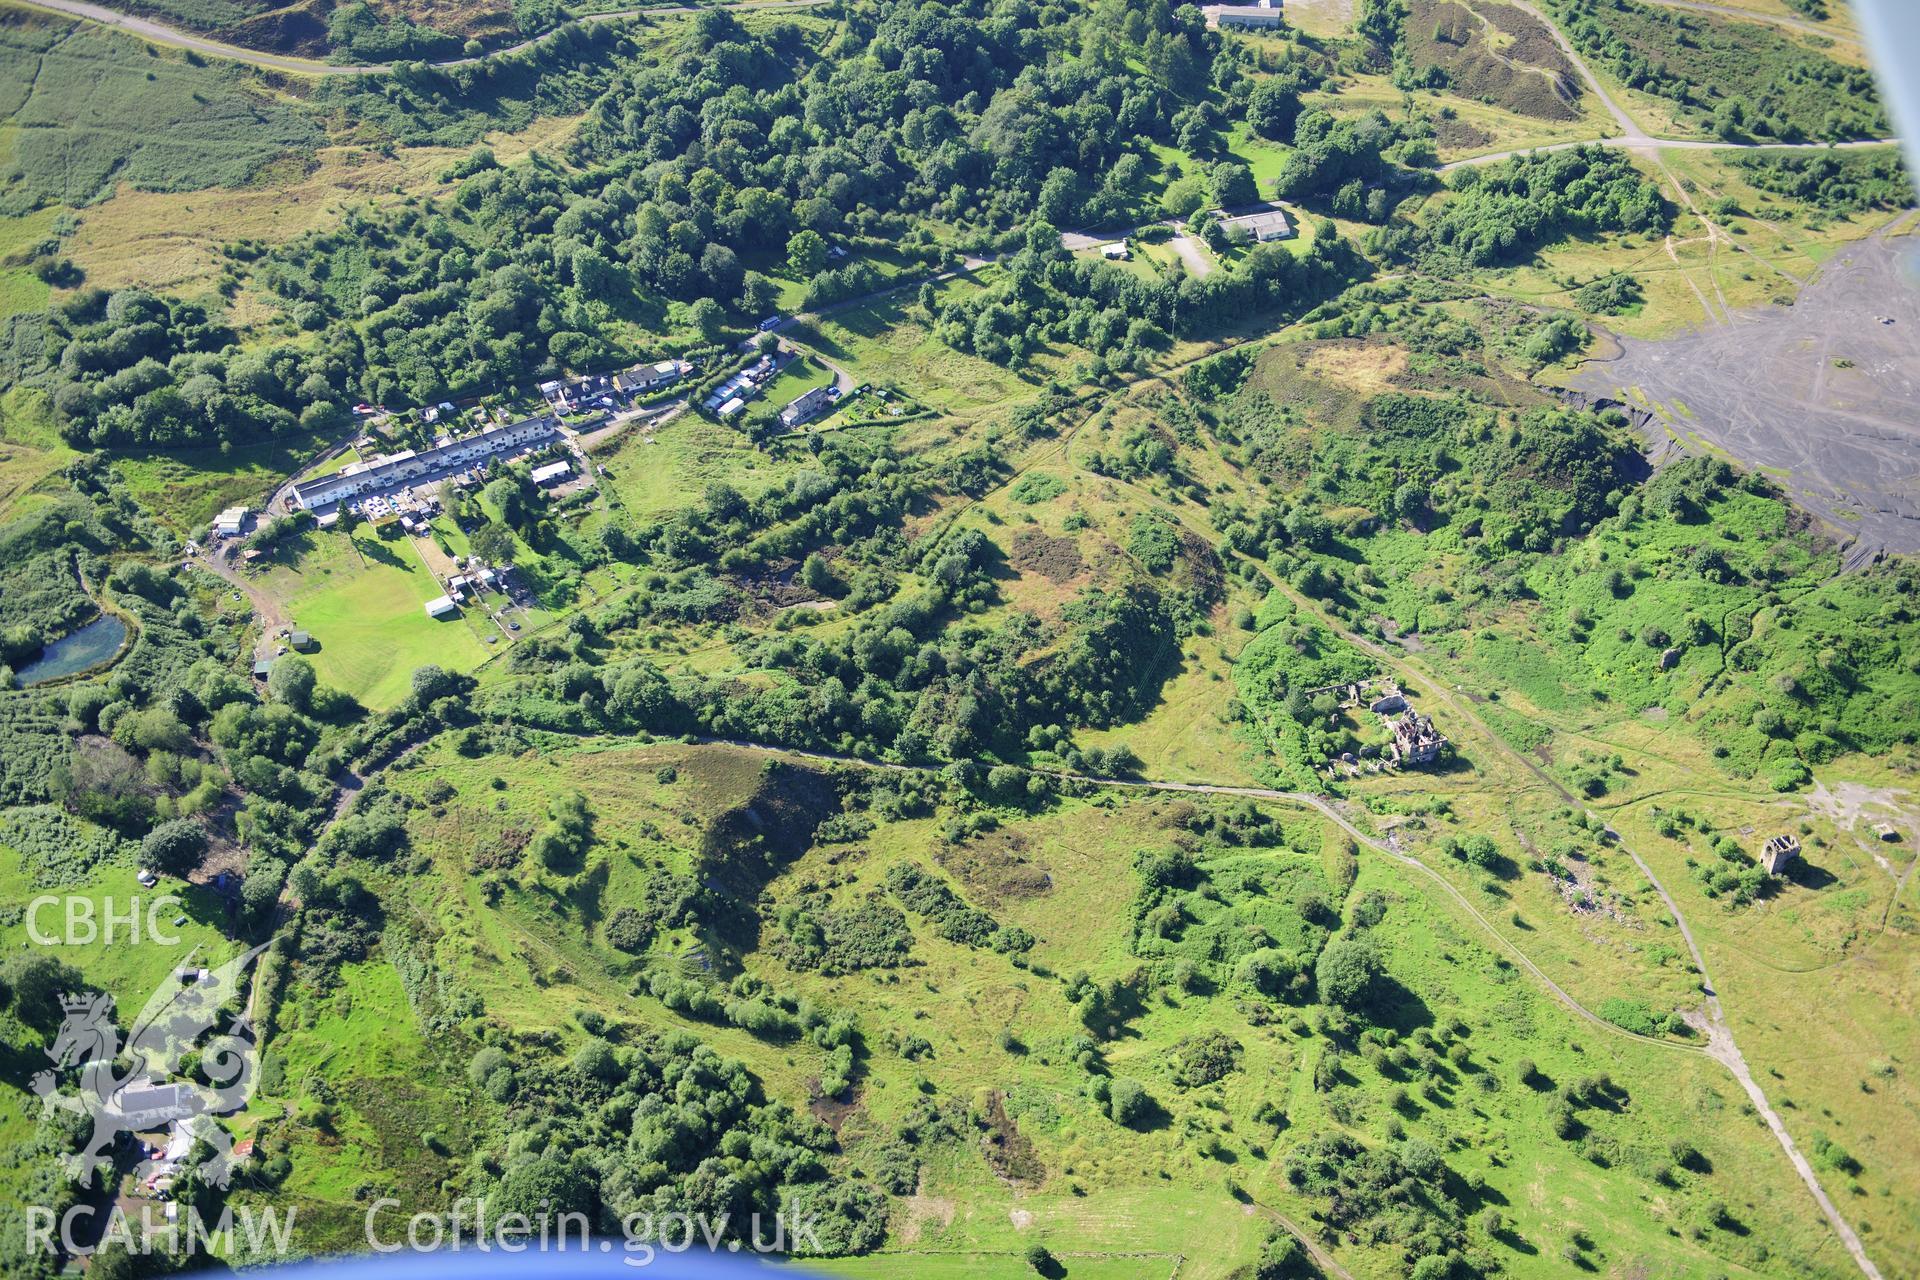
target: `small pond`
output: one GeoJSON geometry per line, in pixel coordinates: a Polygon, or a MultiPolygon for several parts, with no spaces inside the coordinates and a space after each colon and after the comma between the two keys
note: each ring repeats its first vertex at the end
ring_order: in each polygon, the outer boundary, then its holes
{"type": "Polygon", "coordinates": [[[74,674],[104,662],[115,654],[125,639],[127,630],[123,620],[110,614],[103,614],[94,621],[47,645],[39,657],[15,673],[20,686],[31,686],[74,674]]]}

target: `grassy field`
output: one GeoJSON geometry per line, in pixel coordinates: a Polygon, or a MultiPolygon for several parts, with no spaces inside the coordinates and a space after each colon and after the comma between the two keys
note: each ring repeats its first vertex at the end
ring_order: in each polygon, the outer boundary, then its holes
{"type": "MultiPolygon", "coordinates": [[[[919,317],[914,291],[908,289],[861,307],[835,312],[792,336],[849,369],[857,382],[896,386],[926,405],[959,417],[1004,410],[1036,395],[1041,376],[1058,362],[1042,352],[1032,369],[1018,373],[957,351],[934,339],[919,317]]],[[[980,287],[963,277],[937,285],[937,298],[980,287]]]]}
{"type": "Polygon", "coordinates": [[[724,479],[749,496],[777,482],[790,468],[763,455],[735,428],[688,411],[655,430],[630,428],[594,453],[595,463],[607,470],[600,482],[622,511],[634,518],[644,518],[692,504],[709,483],[724,479]]]}
{"type": "Polygon", "coordinates": [[[413,670],[432,663],[454,670],[470,670],[490,655],[483,638],[493,625],[469,610],[438,620],[425,616],[423,603],[444,593],[406,539],[385,540],[363,527],[347,538],[333,533],[309,535],[308,549],[293,557],[279,557],[259,578],[259,587],[275,599],[296,626],[310,631],[319,647],[308,656],[322,683],[345,691],[375,710],[391,706],[406,695],[413,670]]]}
{"type": "MultiPolygon", "coordinates": [[[[18,852],[0,843],[0,874],[8,884],[33,885],[36,895],[56,895],[53,903],[35,913],[35,922],[41,934],[74,939],[59,948],[59,958],[85,973],[89,981],[111,996],[129,1021],[191,955],[195,964],[216,967],[241,949],[223,934],[228,922],[222,899],[215,892],[168,879],[149,890],[137,883],[131,861],[100,866],[76,883],[38,881],[18,852]],[[76,920],[91,919],[102,931],[90,942],[79,941],[87,935],[84,924],[68,934],[65,902],[68,898],[85,899],[92,909],[76,908],[76,920]],[[124,918],[132,903],[140,903],[139,937],[130,943],[124,918]],[[112,940],[103,933],[108,909],[123,917],[112,940]],[[150,922],[175,942],[159,942],[146,931],[150,922]],[[179,903],[150,910],[157,901],[171,894],[179,903]]],[[[30,946],[29,921],[23,916],[0,924],[0,944],[12,955],[30,946]]]]}
{"type": "Polygon", "coordinates": [[[132,493],[168,526],[183,535],[206,526],[218,512],[236,503],[260,507],[286,477],[297,472],[305,460],[324,450],[331,441],[324,437],[296,434],[228,450],[204,449],[120,455],[113,461],[132,493]]]}
{"type": "Polygon", "coordinates": [[[148,190],[197,190],[212,186],[240,187],[281,156],[309,154],[321,141],[321,130],[301,109],[254,82],[238,68],[199,65],[98,26],[52,18],[39,11],[9,5],[0,18],[0,150],[0,211],[21,215],[45,204],[88,205],[107,196],[117,182],[148,190]]]}
{"type": "Polygon", "coordinates": [[[28,495],[76,456],[52,425],[44,392],[17,387],[0,392],[0,514],[8,519],[27,513],[28,495]]]}
{"type": "Polygon", "coordinates": [[[16,314],[44,309],[51,294],[51,286],[36,273],[31,264],[37,250],[53,236],[57,214],[51,209],[43,209],[23,216],[0,219],[0,319],[16,314]]]}
{"type": "MultiPolygon", "coordinates": [[[[1825,16],[1815,18],[1800,10],[1786,0],[1720,0],[1720,8],[1749,12],[1759,18],[1785,19],[1810,25],[1841,46],[1859,41],[1858,27],[1850,4],[1844,1],[1824,4],[1825,16]]],[[[1837,56],[1844,56],[1844,47],[1835,51],[1837,56]]]]}

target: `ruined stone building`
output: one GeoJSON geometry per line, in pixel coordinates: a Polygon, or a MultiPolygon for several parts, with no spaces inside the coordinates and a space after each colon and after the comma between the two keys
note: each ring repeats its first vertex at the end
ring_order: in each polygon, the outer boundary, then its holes
{"type": "Polygon", "coordinates": [[[1801,847],[1799,839],[1791,834],[1780,834],[1769,838],[1764,844],[1760,863],[1769,875],[1782,875],[1784,869],[1798,857],[1801,847]]]}
{"type": "Polygon", "coordinates": [[[1393,763],[1405,766],[1416,766],[1432,763],[1448,743],[1447,739],[1434,728],[1430,717],[1409,709],[1397,716],[1382,716],[1393,733],[1393,741],[1387,749],[1388,758],[1393,763]]]}

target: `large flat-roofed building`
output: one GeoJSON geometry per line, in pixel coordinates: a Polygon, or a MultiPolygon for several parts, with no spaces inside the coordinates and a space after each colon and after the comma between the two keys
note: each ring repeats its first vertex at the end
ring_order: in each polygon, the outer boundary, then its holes
{"type": "Polygon", "coordinates": [[[1253,4],[1217,4],[1204,6],[1202,11],[1208,28],[1266,29],[1279,27],[1282,22],[1282,5],[1280,0],[1259,0],[1253,4]]]}
{"type": "Polygon", "coordinates": [[[543,487],[564,482],[571,475],[571,464],[565,460],[558,460],[532,469],[530,480],[537,486],[543,487]]]}
{"type": "Polygon", "coordinates": [[[1219,224],[1231,234],[1238,232],[1257,244],[1291,237],[1294,232],[1285,210],[1276,204],[1265,203],[1214,211],[1219,224]]]}
{"type": "Polygon", "coordinates": [[[326,507],[405,484],[484,463],[493,457],[549,443],[558,438],[558,426],[552,418],[544,416],[486,427],[474,434],[419,452],[409,450],[349,465],[337,473],[293,486],[293,503],[310,510],[326,507]]]}

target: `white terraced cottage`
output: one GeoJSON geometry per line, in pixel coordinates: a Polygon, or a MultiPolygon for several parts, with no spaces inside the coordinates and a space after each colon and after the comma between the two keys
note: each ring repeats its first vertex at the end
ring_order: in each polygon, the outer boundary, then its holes
{"type": "Polygon", "coordinates": [[[500,455],[548,443],[559,437],[554,419],[543,416],[510,423],[493,425],[473,434],[424,451],[406,451],[343,467],[338,473],[293,486],[294,503],[312,511],[442,473],[472,466],[500,455]]]}

